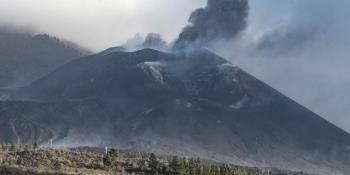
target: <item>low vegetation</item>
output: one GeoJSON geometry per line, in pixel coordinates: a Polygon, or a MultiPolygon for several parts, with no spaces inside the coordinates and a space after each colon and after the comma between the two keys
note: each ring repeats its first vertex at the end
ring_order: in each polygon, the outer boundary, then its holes
{"type": "MultiPolygon", "coordinates": [[[[53,175],[73,175],[77,174],[86,175],[94,174],[109,175],[167,175],[261,175],[274,174],[272,171],[264,169],[241,167],[224,164],[219,164],[204,162],[200,159],[186,158],[182,158],[175,156],[158,156],[153,153],[149,154],[122,152],[115,149],[108,149],[107,153],[98,149],[93,149],[89,148],[83,149],[65,149],[39,148],[35,143],[33,146],[11,145],[4,144],[0,146],[0,175],[42,175],[46,174],[53,175]]],[[[284,173],[278,172],[278,174],[301,174],[288,172],[284,173]]]]}

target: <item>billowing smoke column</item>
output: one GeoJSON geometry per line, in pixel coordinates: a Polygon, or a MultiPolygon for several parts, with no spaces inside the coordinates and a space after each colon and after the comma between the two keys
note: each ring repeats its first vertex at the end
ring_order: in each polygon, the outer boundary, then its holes
{"type": "Polygon", "coordinates": [[[228,40],[232,39],[241,31],[246,28],[246,21],[249,11],[248,0],[208,0],[206,7],[195,10],[191,15],[189,19],[190,25],[189,25],[183,29],[174,45],[174,49],[183,49],[189,46],[201,47],[210,46],[214,41],[221,40],[228,40]]]}

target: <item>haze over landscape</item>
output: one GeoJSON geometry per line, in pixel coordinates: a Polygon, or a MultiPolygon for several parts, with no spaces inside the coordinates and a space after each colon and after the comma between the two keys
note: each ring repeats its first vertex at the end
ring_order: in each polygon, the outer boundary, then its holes
{"type": "MultiPolygon", "coordinates": [[[[348,100],[350,96],[347,92],[350,82],[348,66],[349,62],[346,46],[350,43],[349,29],[350,25],[347,19],[349,13],[346,8],[350,3],[345,0],[330,1],[326,0],[317,1],[288,0],[284,1],[274,0],[269,1],[251,0],[247,27],[236,44],[232,44],[216,49],[218,53],[246,70],[310,109],[346,130],[350,132],[350,109],[348,100]],[[255,50],[257,43],[265,37],[274,36],[267,45],[259,47],[264,49],[255,50]],[[225,50],[236,50],[229,53],[225,50]]],[[[160,33],[166,41],[173,42],[187,21],[189,14],[196,8],[205,6],[205,0],[132,0],[128,1],[114,0],[66,0],[62,1],[54,0],[45,1],[31,0],[1,0],[0,13],[0,26],[8,26],[32,33],[47,33],[68,40],[73,41],[96,52],[109,47],[121,45],[138,33],[143,38],[150,32],[160,33]]],[[[137,37],[135,42],[143,40],[137,37]]]]}
{"type": "Polygon", "coordinates": [[[95,175],[99,171],[105,173],[112,171],[116,174],[216,174],[263,175],[267,174],[300,175],[311,173],[322,175],[346,175],[350,170],[350,94],[348,90],[350,86],[349,52],[347,47],[350,43],[349,1],[343,0],[288,0],[284,1],[236,0],[71,0],[11,0],[0,0],[0,97],[0,161],[0,173],[10,174],[15,171],[28,172],[44,167],[45,171],[62,171],[69,174],[75,167],[78,174],[85,171],[95,175]],[[50,161],[42,161],[36,157],[54,155],[50,161]],[[53,149],[55,154],[45,147],[65,148],[63,152],[53,149]],[[70,153],[83,159],[71,161],[70,153]],[[119,152],[111,147],[123,151],[123,156],[119,156],[119,152]],[[189,158],[178,160],[176,156],[189,158]],[[104,153],[99,149],[107,147],[104,153]],[[146,159],[142,154],[150,154],[146,159]],[[158,160],[153,153],[160,155],[158,160]]]}

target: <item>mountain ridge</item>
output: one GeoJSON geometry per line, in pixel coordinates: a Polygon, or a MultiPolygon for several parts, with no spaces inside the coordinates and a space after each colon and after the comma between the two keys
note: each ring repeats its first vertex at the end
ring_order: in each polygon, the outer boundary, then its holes
{"type": "MultiPolygon", "coordinates": [[[[331,173],[344,174],[349,166],[350,160],[349,156],[350,135],[321,117],[295,102],[224,59],[206,50],[202,50],[183,53],[166,53],[150,49],[146,49],[134,52],[116,52],[109,54],[98,54],[78,59],[64,65],[47,76],[27,86],[9,92],[10,99],[40,101],[40,103],[24,102],[20,104],[13,102],[15,107],[8,106],[7,102],[0,103],[0,109],[8,109],[0,117],[5,125],[9,126],[13,117],[33,122],[33,127],[41,128],[57,145],[90,146],[102,146],[111,145],[117,147],[166,154],[186,155],[241,165],[272,166],[284,169],[303,170],[323,174],[331,173]]],[[[25,127],[15,126],[20,130],[26,131],[25,127]]],[[[15,141],[17,137],[12,137],[8,141],[15,141]]],[[[0,133],[0,140],[6,139],[0,133]]],[[[34,136],[29,142],[36,141],[34,136]]],[[[7,133],[12,132],[8,126],[7,133]]]]}
{"type": "Polygon", "coordinates": [[[74,43],[62,40],[47,34],[38,34],[36,35],[22,31],[11,30],[0,26],[0,63],[3,67],[0,71],[0,87],[6,87],[23,86],[36,80],[65,63],[77,58],[90,54],[90,51],[81,47],[74,43]]]}

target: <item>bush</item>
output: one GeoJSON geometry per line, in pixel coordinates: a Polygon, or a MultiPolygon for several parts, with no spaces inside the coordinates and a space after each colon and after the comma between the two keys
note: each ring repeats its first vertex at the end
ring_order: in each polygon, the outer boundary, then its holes
{"type": "Polygon", "coordinates": [[[112,149],[104,156],[103,161],[104,165],[107,166],[111,166],[115,164],[117,160],[118,156],[118,152],[114,149],[112,149]]]}

